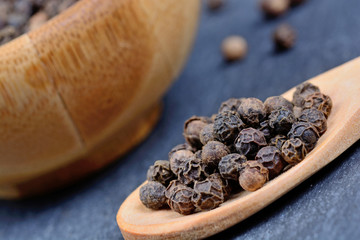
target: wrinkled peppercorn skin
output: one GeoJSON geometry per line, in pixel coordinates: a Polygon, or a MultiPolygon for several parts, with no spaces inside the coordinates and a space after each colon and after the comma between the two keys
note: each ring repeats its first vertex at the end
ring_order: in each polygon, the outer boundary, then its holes
{"type": "Polygon", "coordinates": [[[184,135],[186,142],[194,148],[196,149],[200,149],[202,145],[201,141],[200,140],[200,133],[203,128],[209,123],[212,121],[208,118],[204,117],[193,116],[185,122],[184,127],[184,135]]]}
{"type": "Polygon", "coordinates": [[[203,163],[210,167],[217,167],[219,162],[220,162],[221,158],[229,154],[230,154],[230,152],[227,146],[220,142],[216,141],[210,141],[204,146],[203,147],[201,155],[201,160],[202,158],[203,163]]]}
{"type": "Polygon", "coordinates": [[[285,107],[280,107],[282,108],[272,111],[269,117],[269,125],[276,133],[281,134],[287,134],[296,120],[294,115],[292,111],[285,107]]]}
{"type": "Polygon", "coordinates": [[[281,155],[281,151],[276,147],[272,146],[267,146],[260,149],[255,158],[258,162],[268,169],[269,173],[269,179],[272,179],[280,174],[284,167],[285,167],[286,163],[283,159],[281,155]]]}
{"type": "Polygon", "coordinates": [[[142,186],[140,189],[139,193],[141,202],[148,208],[157,210],[163,208],[167,206],[166,202],[165,191],[166,189],[161,183],[153,181],[149,181],[149,182],[142,186]]]}
{"type": "Polygon", "coordinates": [[[282,146],[287,139],[288,138],[284,135],[276,135],[275,137],[270,139],[269,145],[271,146],[275,146],[276,147],[280,150],[281,150],[282,146]]]}
{"type": "Polygon", "coordinates": [[[260,131],[253,128],[246,128],[240,132],[238,137],[235,142],[235,145],[236,149],[240,154],[244,155],[249,159],[253,159],[260,148],[267,145],[267,143],[263,133],[260,131]]]}
{"type": "Polygon", "coordinates": [[[271,128],[269,124],[269,120],[266,120],[260,123],[260,127],[257,129],[260,131],[264,134],[264,138],[265,136],[266,140],[268,140],[272,137],[273,133],[273,129],[271,128]]]}
{"type": "Polygon", "coordinates": [[[246,161],[248,162],[244,163],[242,168],[240,172],[239,181],[240,186],[245,190],[248,191],[255,191],[262,187],[268,180],[269,178],[269,173],[268,169],[263,166],[262,164],[257,161],[246,161]]]}
{"type": "Polygon", "coordinates": [[[244,124],[240,118],[240,117],[237,112],[233,111],[224,111],[216,115],[216,117],[213,126],[213,132],[215,139],[226,144],[229,144],[233,142],[241,129],[243,128],[244,124]]]}
{"type": "Polygon", "coordinates": [[[209,174],[205,164],[203,164],[199,158],[193,157],[186,162],[183,169],[180,169],[178,175],[178,179],[183,183],[187,185],[191,185],[196,181],[200,181],[205,179],[211,174],[209,174]]]}
{"type": "Polygon", "coordinates": [[[224,111],[233,111],[237,112],[238,109],[240,105],[243,98],[237,99],[239,98],[231,98],[226,101],[223,102],[220,107],[218,111],[220,113],[224,111]]]}
{"type": "Polygon", "coordinates": [[[194,193],[193,189],[183,184],[176,180],[171,182],[170,183],[165,192],[165,196],[167,197],[167,202],[171,209],[179,213],[184,215],[188,215],[194,212],[195,211],[195,207],[192,201],[192,197],[194,193]]]}
{"type": "Polygon", "coordinates": [[[304,143],[306,148],[308,152],[312,150],[315,146],[317,142],[317,141],[320,136],[316,128],[311,124],[307,122],[298,122],[294,123],[291,129],[288,134],[288,139],[294,138],[298,138],[304,143]]]}
{"type": "Polygon", "coordinates": [[[293,104],[289,101],[284,98],[285,97],[279,96],[271,96],[273,97],[269,97],[265,100],[264,104],[267,115],[270,115],[271,112],[275,110],[282,108],[280,107],[285,107],[292,111],[293,111],[293,104]]]}
{"type": "Polygon", "coordinates": [[[304,101],[306,97],[316,92],[320,92],[320,89],[316,86],[308,82],[306,82],[297,86],[295,91],[293,95],[293,104],[298,107],[303,107],[304,101]]]}
{"type": "Polygon", "coordinates": [[[325,116],[327,119],[329,115],[330,115],[332,107],[332,101],[329,96],[326,95],[319,92],[317,92],[307,96],[304,100],[303,107],[305,109],[315,108],[322,112],[325,116]]]}
{"type": "Polygon", "coordinates": [[[325,116],[322,112],[317,109],[313,108],[309,108],[311,109],[306,109],[303,111],[302,112],[298,119],[301,122],[308,122],[312,124],[318,131],[321,136],[327,129],[327,121],[325,116]]]}
{"type": "Polygon", "coordinates": [[[156,181],[166,186],[170,183],[170,181],[174,180],[175,176],[171,170],[170,167],[170,162],[165,160],[159,160],[155,162],[154,165],[149,167],[147,174],[147,180],[152,181],[156,181]]]}
{"type": "Polygon", "coordinates": [[[214,141],[215,139],[215,137],[213,133],[213,124],[208,124],[201,130],[200,135],[200,142],[204,145],[205,145],[210,141],[214,141]]]}
{"type": "Polygon", "coordinates": [[[187,161],[189,159],[194,157],[194,153],[188,150],[179,150],[171,154],[171,156],[169,160],[170,164],[170,168],[174,174],[178,174],[180,169],[182,169],[187,161]]]}
{"type": "Polygon", "coordinates": [[[182,143],[184,144],[179,144],[172,148],[170,152],[168,154],[169,159],[171,158],[172,154],[180,150],[188,150],[192,152],[195,152],[195,149],[191,147],[188,143],[182,143]]]}
{"type": "Polygon", "coordinates": [[[294,165],[302,161],[305,157],[307,153],[307,151],[305,145],[301,140],[297,138],[293,138],[288,140],[283,144],[281,154],[282,152],[283,159],[288,163],[292,165],[294,165]]]}
{"type": "Polygon", "coordinates": [[[241,102],[241,103],[238,109],[238,113],[239,113],[241,118],[248,126],[255,127],[255,128],[265,119],[266,115],[265,107],[262,101],[256,98],[244,98],[241,102]]]}
{"type": "Polygon", "coordinates": [[[220,175],[225,179],[237,181],[239,176],[239,171],[241,167],[242,163],[246,162],[247,158],[243,155],[235,153],[224,156],[220,161],[218,167],[220,175]]]}
{"type": "Polygon", "coordinates": [[[205,180],[201,181],[195,182],[194,187],[194,194],[192,200],[197,209],[201,210],[210,210],[215,208],[225,201],[226,195],[227,195],[226,190],[226,185],[219,174],[215,173],[205,180]]]}

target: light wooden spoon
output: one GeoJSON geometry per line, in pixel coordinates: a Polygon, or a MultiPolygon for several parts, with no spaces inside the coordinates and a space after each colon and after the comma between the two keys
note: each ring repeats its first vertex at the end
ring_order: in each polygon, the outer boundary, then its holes
{"type": "MultiPolygon", "coordinates": [[[[315,149],[300,163],[286,172],[269,182],[262,188],[254,192],[242,192],[234,196],[219,207],[210,211],[184,216],[170,210],[153,211],[143,206],[139,199],[139,187],[122,204],[117,215],[117,222],[125,239],[175,239],[179,238],[188,239],[203,238],[219,232],[236,224],[260,210],[282,196],[333,160],[360,138],[360,57],[343,65],[314,78],[308,81],[318,86],[322,92],[330,96],[333,102],[333,109],[328,121],[328,130],[320,139],[315,149]]],[[[283,94],[286,99],[291,99],[294,88],[283,94]]]]}

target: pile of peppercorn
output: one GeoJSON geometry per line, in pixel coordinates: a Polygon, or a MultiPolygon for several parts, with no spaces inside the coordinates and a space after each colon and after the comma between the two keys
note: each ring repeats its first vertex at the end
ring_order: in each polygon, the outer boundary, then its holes
{"type": "Polygon", "coordinates": [[[200,211],[214,209],[229,198],[231,194],[243,189],[247,191],[255,191],[263,186],[269,179],[273,179],[285,170],[303,160],[307,154],[314,148],[319,138],[327,130],[327,118],[331,112],[332,102],[329,97],[321,93],[318,87],[308,83],[304,83],[297,86],[291,102],[280,96],[268,97],[264,103],[260,99],[250,98],[230,99],[222,103],[217,114],[210,117],[201,117],[193,116],[185,122],[184,133],[186,143],[175,146],[169,153],[169,161],[163,160],[156,161],[149,169],[147,175],[148,182],[140,188],[140,199],[145,206],[152,209],[160,209],[168,206],[173,210],[182,214],[189,214],[200,211]]]}

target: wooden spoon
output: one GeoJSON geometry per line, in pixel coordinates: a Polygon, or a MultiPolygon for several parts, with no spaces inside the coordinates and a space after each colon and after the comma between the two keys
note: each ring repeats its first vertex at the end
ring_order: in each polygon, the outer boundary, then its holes
{"type": "MultiPolygon", "coordinates": [[[[208,237],[234,225],[245,219],[271,203],[292,189],[333,160],[360,138],[360,57],[314,78],[308,81],[318,86],[323,93],[329,95],[333,102],[333,109],[328,121],[328,130],[320,139],[315,149],[299,164],[269,182],[262,188],[254,192],[242,192],[234,196],[219,207],[210,211],[184,216],[170,210],[151,210],[142,205],[139,199],[139,187],[122,203],[117,215],[117,222],[125,239],[173,239],[178,238],[191,239],[208,237]]],[[[283,94],[286,99],[291,99],[294,88],[283,94]]]]}

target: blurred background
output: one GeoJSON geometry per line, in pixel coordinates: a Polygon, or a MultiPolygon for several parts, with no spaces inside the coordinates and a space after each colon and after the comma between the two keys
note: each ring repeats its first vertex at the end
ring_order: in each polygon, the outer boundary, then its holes
{"type": "MultiPolygon", "coordinates": [[[[183,71],[164,98],[164,107],[162,117],[152,133],[144,142],[118,161],[99,173],[71,187],[47,196],[29,200],[17,201],[0,201],[0,239],[119,239],[123,239],[115,220],[116,213],[123,200],[140,184],[145,180],[147,168],[156,160],[167,159],[168,151],[177,144],[185,142],[182,135],[184,121],[192,115],[210,115],[216,112],[221,102],[231,97],[256,97],[263,100],[272,95],[279,95],[294,86],[304,81],[354,58],[360,56],[360,19],[359,15],[360,1],[356,0],[339,1],[335,0],[310,0],[275,19],[265,19],[256,1],[244,0],[225,0],[223,6],[215,11],[209,10],[204,0],[197,34],[191,54],[183,71]],[[244,60],[230,63],[224,61],[221,52],[221,43],[228,35],[242,35],[248,42],[248,53],[244,60]],[[272,33],[279,23],[290,23],[297,33],[297,39],[294,48],[284,52],[275,52],[272,40],[272,33]]],[[[337,159],[312,177],[271,205],[239,224],[211,238],[213,239],[360,239],[360,191],[357,185],[360,181],[360,143],[357,142],[337,159]]]]}

